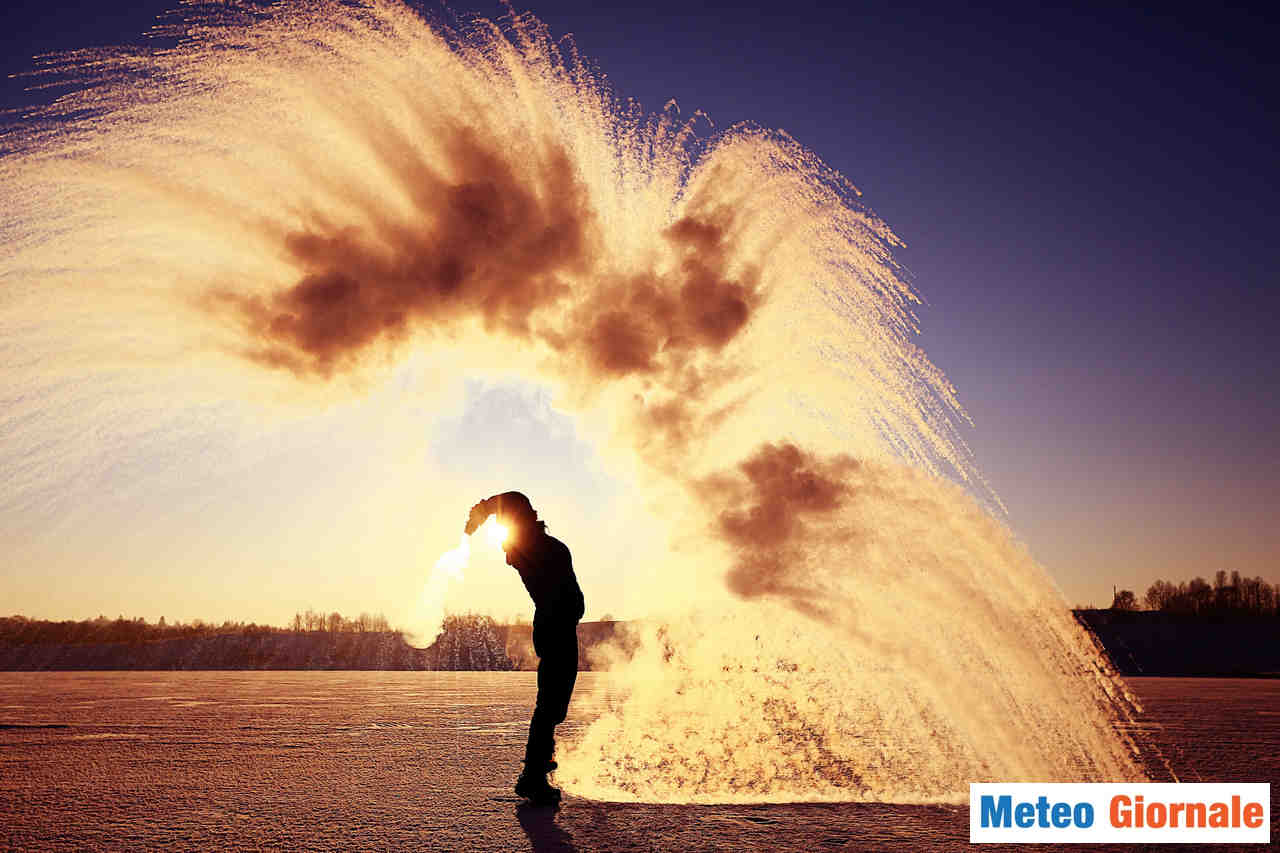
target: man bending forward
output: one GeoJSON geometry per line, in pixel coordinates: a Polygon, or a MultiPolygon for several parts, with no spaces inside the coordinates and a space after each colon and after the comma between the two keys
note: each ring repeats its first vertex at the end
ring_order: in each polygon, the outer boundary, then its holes
{"type": "Polygon", "coordinates": [[[531,720],[523,770],[515,786],[516,794],[538,803],[557,803],[561,792],[547,782],[547,774],[557,766],[553,760],[555,726],[564,721],[576,680],[578,659],[577,625],[584,613],[584,599],[573,570],[569,548],[547,533],[526,495],[512,491],[493,496],[473,505],[464,531],[471,535],[491,514],[509,531],[502,545],[507,563],[517,570],[535,605],[532,635],[534,649],[539,658],[536,705],[531,720]]]}

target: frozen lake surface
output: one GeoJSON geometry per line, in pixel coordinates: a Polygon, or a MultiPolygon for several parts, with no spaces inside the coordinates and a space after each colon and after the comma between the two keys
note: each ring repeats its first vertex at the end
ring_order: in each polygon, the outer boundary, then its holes
{"type": "MultiPolygon", "coordinates": [[[[568,798],[560,811],[520,807],[510,788],[517,773],[535,688],[532,673],[349,672],[103,672],[99,673],[0,673],[0,847],[23,849],[140,849],[161,846],[192,849],[657,850],[775,850],[952,849],[967,846],[968,816],[966,807],[865,804],[792,804],[707,806],[612,804],[568,798]]],[[[1142,720],[1182,781],[1269,781],[1280,779],[1280,680],[1130,679],[1148,709],[1142,720]]],[[[608,698],[607,675],[582,673],[566,729],[581,725],[600,712],[608,698]]]]}

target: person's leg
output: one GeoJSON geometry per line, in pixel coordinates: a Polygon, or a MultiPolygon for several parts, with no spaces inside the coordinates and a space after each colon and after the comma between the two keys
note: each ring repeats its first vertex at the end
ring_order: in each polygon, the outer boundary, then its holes
{"type": "Polygon", "coordinates": [[[524,763],[528,774],[544,772],[553,752],[554,746],[553,736],[555,723],[549,709],[549,699],[555,679],[555,660],[549,653],[540,656],[537,674],[537,699],[531,719],[524,763]]]}
{"type": "Polygon", "coordinates": [[[538,691],[535,709],[531,720],[525,758],[526,772],[545,772],[554,751],[554,728],[567,717],[567,710],[576,681],[578,645],[575,626],[557,626],[539,631],[535,648],[540,657],[537,678],[538,691]]]}
{"type": "Polygon", "coordinates": [[[576,682],[578,662],[578,647],[576,633],[576,626],[570,626],[558,635],[545,703],[546,715],[550,730],[546,760],[550,760],[555,748],[554,733],[555,727],[566,720],[568,708],[576,682]]]}

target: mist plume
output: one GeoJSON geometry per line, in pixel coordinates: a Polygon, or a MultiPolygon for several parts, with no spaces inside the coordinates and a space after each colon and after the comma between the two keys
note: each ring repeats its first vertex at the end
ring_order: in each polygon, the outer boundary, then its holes
{"type": "Polygon", "coordinates": [[[421,358],[447,372],[507,370],[550,384],[600,443],[600,449],[680,545],[639,587],[653,591],[641,651],[615,674],[621,698],[562,752],[560,776],[569,790],[589,797],[659,801],[958,800],[971,780],[1089,780],[1142,778],[1126,727],[1135,706],[1043,572],[985,507],[997,508],[958,432],[966,419],[953,387],[917,345],[916,295],[892,256],[899,242],[847,180],[786,134],[743,124],[708,134],[701,115],[684,118],[674,103],[655,115],[619,99],[575,52],[529,15],[444,27],[391,0],[355,5],[322,1],[193,8],[161,25],[163,47],[68,54],[48,71],[83,83],[7,137],[0,179],[6,200],[0,317],[7,387],[18,389],[1,425],[13,436],[0,459],[11,506],[36,506],[89,463],[78,441],[104,412],[142,445],[192,413],[245,404],[285,433],[305,409],[369,392],[396,362],[421,358]]]}

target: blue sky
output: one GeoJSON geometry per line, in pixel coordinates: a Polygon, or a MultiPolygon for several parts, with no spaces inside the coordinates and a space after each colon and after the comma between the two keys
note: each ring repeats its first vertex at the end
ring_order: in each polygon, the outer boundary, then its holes
{"type": "MultiPolygon", "coordinates": [[[[701,108],[719,128],[742,120],[784,129],[857,184],[867,204],[908,243],[900,255],[924,299],[922,345],[955,383],[976,427],[965,433],[981,467],[1009,508],[1009,522],[1074,602],[1108,603],[1112,584],[1142,590],[1157,577],[1180,579],[1225,568],[1280,581],[1280,461],[1280,347],[1273,329],[1277,315],[1276,90],[1265,70],[1277,28],[1264,11],[1202,9],[1148,13],[1099,5],[1049,12],[1025,3],[972,11],[957,5],[851,4],[835,9],[795,2],[751,9],[657,2],[633,5],[544,2],[529,7],[557,34],[571,33],[621,93],[655,110],[674,97],[686,113],[701,108]]],[[[92,4],[52,0],[9,7],[0,43],[6,72],[23,70],[36,52],[129,40],[148,26],[167,2],[92,4]]],[[[536,394],[471,389],[462,422],[483,410],[538,407],[536,394]]],[[[551,445],[590,468],[580,443],[560,432],[547,438],[551,445]]],[[[21,81],[6,80],[2,104],[13,109],[31,101],[21,81]]],[[[458,459],[474,430],[446,434],[458,459]]],[[[502,14],[495,4],[461,3],[455,11],[502,14]]]]}

